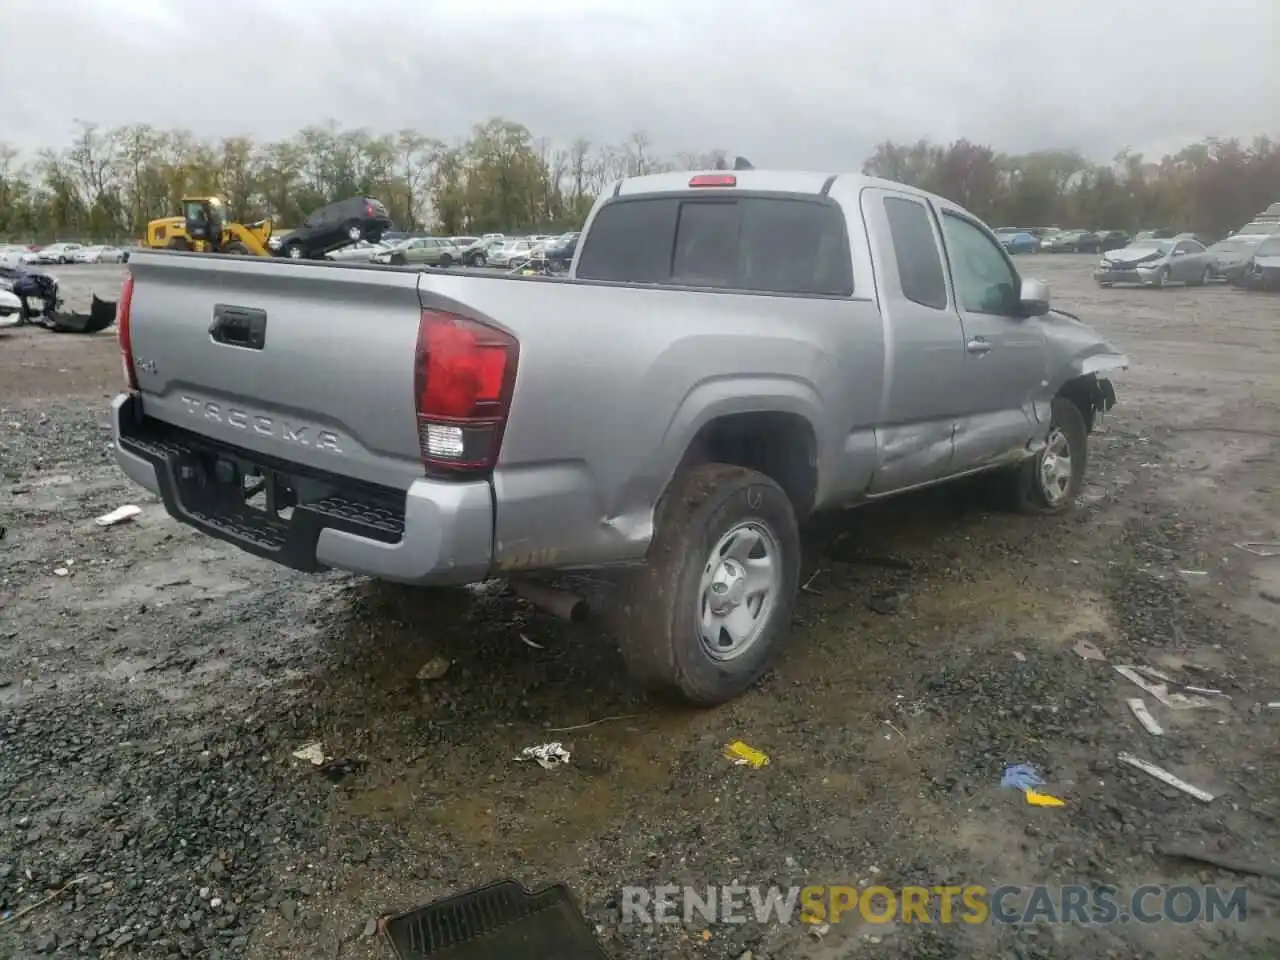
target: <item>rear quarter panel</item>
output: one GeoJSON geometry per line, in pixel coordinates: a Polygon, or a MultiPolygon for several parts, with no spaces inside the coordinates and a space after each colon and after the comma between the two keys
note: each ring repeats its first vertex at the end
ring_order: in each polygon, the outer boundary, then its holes
{"type": "MultiPolygon", "coordinates": [[[[806,299],[551,281],[432,275],[422,276],[423,305],[456,310],[508,329],[521,343],[512,409],[493,482],[497,504],[495,558],[499,569],[584,566],[642,558],[653,531],[653,508],[697,431],[716,416],[760,410],[790,412],[806,418],[815,433],[820,478],[846,477],[850,440],[879,412],[884,353],[873,303],[865,299],[806,299]]],[[[873,470],[874,449],[866,451],[864,472],[873,470]]]]}

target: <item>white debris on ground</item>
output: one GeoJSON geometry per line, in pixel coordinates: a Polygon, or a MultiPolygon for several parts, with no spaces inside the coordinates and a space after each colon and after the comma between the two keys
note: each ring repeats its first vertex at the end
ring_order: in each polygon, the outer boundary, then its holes
{"type": "Polygon", "coordinates": [[[303,746],[292,753],[292,756],[297,759],[309,762],[316,766],[322,766],[327,760],[321,741],[313,741],[303,746]]]}
{"type": "Polygon", "coordinates": [[[516,760],[532,760],[544,769],[551,769],[557,766],[568,764],[571,754],[564,748],[560,742],[556,741],[524,748],[516,760]]]}

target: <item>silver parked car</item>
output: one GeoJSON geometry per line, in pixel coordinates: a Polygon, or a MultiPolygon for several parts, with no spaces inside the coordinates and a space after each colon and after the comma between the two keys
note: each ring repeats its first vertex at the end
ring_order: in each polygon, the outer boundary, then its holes
{"type": "Polygon", "coordinates": [[[1180,282],[1190,285],[1202,285],[1212,281],[1215,273],[1215,259],[1199,241],[1184,234],[1171,239],[1152,238],[1134,241],[1124,248],[1105,252],[1093,275],[1099,286],[1108,287],[1118,283],[1145,285],[1160,288],[1171,282],[1180,282]]]}
{"type": "Polygon", "coordinates": [[[66,242],[57,242],[42,247],[38,250],[29,252],[22,257],[23,263],[50,264],[67,264],[82,247],[80,243],[66,242]]]}
{"type": "Polygon", "coordinates": [[[531,258],[534,254],[536,243],[532,238],[515,238],[506,240],[501,246],[492,248],[487,253],[488,265],[506,267],[531,258]]]}
{"type": "Polygon", "coordinates": [[[1212,259],[1215,278],[1233,282],[1238,278],[1252,257],[1254,250],[1261,241],[1258,237],[1244,236],[1231,236],[1208,247],[1207,252],[1212,259]]]}
{"type": "Polygon", "coordinates": [[[94,245],[77,249],[70,257],[70,261],[74,263],[122,263],[128,260],[127,252],[118,247],[106,245],[94,245]]]}

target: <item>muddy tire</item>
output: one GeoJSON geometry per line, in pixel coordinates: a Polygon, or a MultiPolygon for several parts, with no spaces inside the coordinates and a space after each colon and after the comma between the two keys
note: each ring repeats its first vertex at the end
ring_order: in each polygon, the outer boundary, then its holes
{"type": "Polygon", "coordinates": [[[798,585],[801,551],[797,521],[789,498],[775,482],[756,471],[724,464],[705,464],[680,472],[662,499],[646,568],[628,580],[621,596],[619,637],[622,654],[632,676],[657,696],[702,706],[719,705],[743,693],[768,670],[788,635],[798,585]]]}
{"type": "Polygon", "coordinates": [[[1061,513],[1071,509],[1083,487],[1088,455],[1088,433],[1082,414],[1076,404],[1062,396],[1053,400],[1049,436],[1046,448],[1034,457],[1019,465],[1009,478],[1012,506],[1022,512],[1045,514],[1061,513]]]}

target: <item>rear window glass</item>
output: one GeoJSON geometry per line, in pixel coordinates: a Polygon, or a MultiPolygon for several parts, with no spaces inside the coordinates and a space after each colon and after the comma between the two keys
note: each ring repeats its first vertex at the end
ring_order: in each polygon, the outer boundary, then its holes
{"type": "Polygon", "coordinates": [[[1266,240],[1259,244],[1255,252],[1255,256],[1271,256],[1280,255],[1280,237],[1274,237],[1266,240]]]}
{"type": "Polygon", "coordinates": [[[837,207],[828,203],[780,197],[703,198],[659,197],[610,202],[599,211],[587,236],[576,273],[582,279],[661,284],[800,295],[850,296],[853,286],[849,252],[843,217],[837,207]]]}

